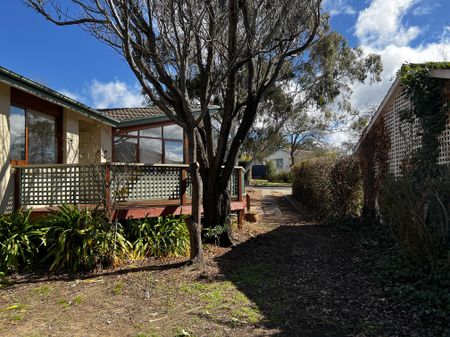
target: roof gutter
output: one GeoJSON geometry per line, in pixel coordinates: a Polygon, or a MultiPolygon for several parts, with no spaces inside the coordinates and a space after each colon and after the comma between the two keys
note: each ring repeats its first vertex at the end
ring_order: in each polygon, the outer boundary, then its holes
{"type": "Polygon", "coordinates": [[[116,126],[119,122],[118,120],[101,114],[97,111],[85,105],[54,90],[20,75],[0,66],[0,82],[4,83],[45,100],[72,110],[100,122],[105,123],[111,126],[116,126]]]}

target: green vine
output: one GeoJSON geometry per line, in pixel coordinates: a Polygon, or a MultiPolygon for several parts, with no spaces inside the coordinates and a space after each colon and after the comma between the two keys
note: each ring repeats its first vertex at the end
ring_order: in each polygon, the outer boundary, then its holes
{"type": "Polygon", "coordinates": [[[412,123],[417,120],[421,126],[420,131],[422,146],[412,154],[412,163],[413,173],[420,178],[424,178],[430,175],[435,175],[438,169],[437,162],[440,143],[438,137],[445,130],[448,116],[446,98],[444,94],[445,84],[444,79],[430,77],[430,71],[434,69],[450,69],[450,62],[435,63],[415,64],[408,64],[403,66],[400,71],[400,81],[404,85],[406,95],[411,103],[411,109],[404,110],[401,115],[402,120],[412,123]]]}
{"type": "Polygon", "coordinates": [[[369,223],[376,218],[376,200],[383,182],[388,172],[389,166],[388,160],[391,143],[385,124],[383,116],[375,125],[362,144],[358,155],[362,172],[362,176],[364,192],[364,199],[362,215],[363,220],[369,223]]]}

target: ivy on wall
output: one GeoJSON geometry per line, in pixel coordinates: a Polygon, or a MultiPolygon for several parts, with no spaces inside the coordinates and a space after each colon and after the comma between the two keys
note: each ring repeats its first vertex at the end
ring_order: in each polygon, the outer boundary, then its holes
{"type": "Polygon", "coordinates": [[[444,94],[446,80],[443,79],[430,77],[430,71],[434,69],[450,69],[450,62],[417,64],[407,64],[402,67],[399,74],[401,83],[404,87],[407,97],[411,103],[411,108],[403,111],[400,117],[404,121],[411,123],[417,120],[420,126],[419,136],[421,136],[422,143],[420,148],[412,154],[411,162],[412,172],[417,178],[422,179],[436,174],[439,169],[437,162],[439,155],[439,136],[446,128],[448,116],[446,97],[444,94]]]}
{"type": "Polygon", "coordinates": [[[385,126],[384,118],[382,117],[377,122],[362,144],[358,155],[361,167],[364,193],[364,198],[362,214],[362,219],[369,222],[376,218],[376,201],[384,178],[388,172],[388,162],[390,146],[390,139],[385,126]]]}

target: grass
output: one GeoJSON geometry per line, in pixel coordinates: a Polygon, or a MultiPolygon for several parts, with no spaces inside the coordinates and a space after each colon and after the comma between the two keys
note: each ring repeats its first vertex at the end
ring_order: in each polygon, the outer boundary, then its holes
{"type": "Polygon", "coordinates": [[[114,295],[120,295],[122,292],[125,284],[123,280],[120,280],[116,282],[114,286],[113,291],[114,295]]]}
{"type": "Polygon", "coordinates": [[[74,305],[78,305],[82,304],[83,300],[83,298],[79,295],[70,300],[67,300],[63,298],[58,299],[57,303],[63,307],[65,309],[67,309],[74,305]]]}
{"type": "Polygon", "coordinates": [[[292,185],[292,183],[288,182],[269,182],[268,180],[260,179],[252,179],[250,183],[250,186],[261,187],[291,187],[292,185]]]}
{"type": "Polygon", "coordinates": [[[48,285],[44,285],[44,286],[37,287],[33,289],[34,294],[39,295],[37,296],[45,297],[49,295],[51,291],[51,289],[48,285]]]}

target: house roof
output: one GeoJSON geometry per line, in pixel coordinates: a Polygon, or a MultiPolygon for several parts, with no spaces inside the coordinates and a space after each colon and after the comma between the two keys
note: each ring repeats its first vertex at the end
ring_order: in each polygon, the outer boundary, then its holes
{"type": "MultiPolygon", "coordinates": [[[[169,120],[162,110],[156,107],[119,108],[113,109],[94,109],[78,101],[56,91],[44,85],[16,73],[10,70],[0,66],[0,82],[28,93],[58,105],[64,107],[101,122],[114,127],[136,126],[137,125],[169,120]]],[[[210,106],[209,111],[219,111],[219,106],[210,106]]]]}
{"type": "MultiPolygon", "coordinates": [[[[398,74],[393,83],[388,91],[386,95],[383,99],[374,115],[372,117],[369,123],[363,131],[361,136],[356,145],[353,152],[357,153],[362,143],[377,121],[380,117],[384,109],[396,91],[400,86],[400,79],[398,74]]],[[[450,63],[439,63],[440,66],[439,69],[431,69],[429,72],[430,76],[435,78],[450,79],[450,63]]],[[[419,66],[424,64],[409,64],[413,66],[415,65],[419,66]]]]}
{"type": "Polygon", "coordinates": [[[124,108],[102,109],[98,109],[99,112],[104,115],[119,121],[121,122],[139,119],[153,118],[158,117],[162,117],[166,115],[160,108],[156,107],[136,107],[134,108],[124,108]]]}

